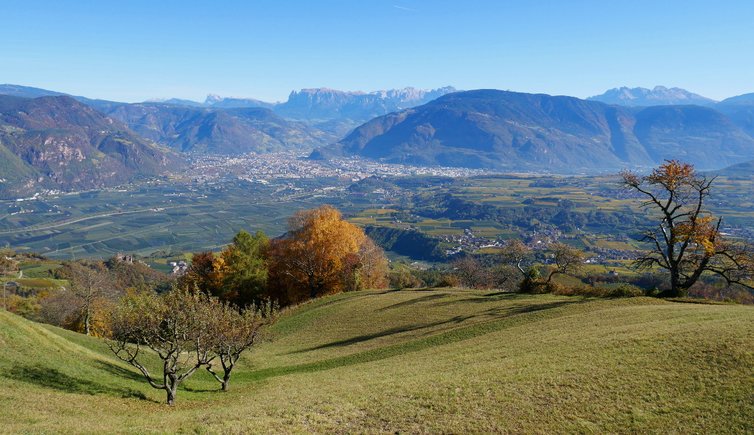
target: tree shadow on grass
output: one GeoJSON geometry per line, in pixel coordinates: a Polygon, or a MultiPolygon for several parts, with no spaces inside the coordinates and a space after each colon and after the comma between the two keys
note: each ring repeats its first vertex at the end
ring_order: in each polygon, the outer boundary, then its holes
{"type": "Polygon", "coordinates": [[[578,299],[576,300],[572,300],[558,301],[546,303],[506,307],[493,307],[483,312],[485,315],[502,316],[506,317],[554,309],[566,306],[582,304],[589,301],[582,299],[578,299]]]}
{"type": "Polygon", "coordinates": [[[144,376],[137,372],[105,361],[97,361],[96,363],[99,367],[101,369],[121,378],[124,378],[140,382],[146,381],[145,380],[144,376]]]}
{"type": "Polygon", "coordinates": [[[406,332],[416,331],[435,327],[453,323],[460,323],[475,316],[456,316],[451,319],[423,324],[408,325],[399,327],[390,328],[375,333],[362,335],[317,346],[297,350],[287,353],[292,354],[303,353],[311,351],[336,347],[342,347],[367,341],[378,338],[385,337],[406,332]]]}
{"type": "Polygon", "coordinates": [[[448,296],[448,293],[437,293],[435,294],[431,294],[411,299],[406,301],[400,302],[386,306],[377,310],[378,312],[393,309],[404,307],[416,304],[444,298],[444,297],[448,296]]]}
{"type": "MultiPolygon", "coordinates": [[[[315,372],[386,359],[392,357],[419,351],[437,346],[450,344],[470,339],[508,328],[520,324],[518,315],[544,312],[566,306],[584,303],[584,300],[565,300],[543,304],[503,308],[491,308],[481,313],[467,316],[457,316],[451,319],[431,324],[413,326],[414,330],[454,322],[459,323],[473,318],[482,317],[486,320],[463,327],[453,329],[426,336],[413,340],[355,353],[350,355],[313,362],[279,367],[272,367],[244,373],[239,376],[248,380],[259,381],[284,375],[315,372]]],[[[306,350],[291,352],[297,353],[315,349],[344,345],[400,332],[391,329],[378,333],[330,343],[306,350]]]]}
{"type": "Polygon", "coordinates": [[[526,296],[519,293],[504,291],[497,291],[489,293],[471,296],[463,298],[455,299],[443,302],[439,302],[438,305],[449,305],[461,303],[488,303],[492,301],[501,301],[514,300],[526,296]]]}
{"type": "Polygon", "coordinates": [[[188,392],[197,393],[221,393],[223,392],[221,388],[219,387],[213,389],[205,388],[194,388],[189,386],[183,385],[181,385],[181,389],[188,392]]]}
{"type": "MultiPolygon", "coordinates": [[[[146,383],[145,377],[140,373],[133,370],[129,370],[128,368],[119,366],[105,361],[97,361],[97,363],[101,369],[106,371],[120,378],[124,378],[142,383],[146,383]]],[[[189,387],[184,384],[181,384],[180,389],[191,392],[209,392],[220,391],[219,387],[216,389],[201,389],[189,387]]]]}
{"type": "Polygon", "coordinates": [[[74,377],[61,372],[57,369],[40,366],[17,366],[3,373],[3,376],[14,381],[22,382],[60,391],[70,393],[95,395],[100,394],[105,394],[117,396],[124,398],[137,398],[141,400],[152,401],[141,392],[127,388],[117,388],[104,385],[85,379],[74,377]]]}
{"type": "Polygon", "coordinates": [[[490,297],[501,297],[498,299],[506,299],[502,297],[504,296],[507,298],[510,298],[518,294],[519,293],[517,293],[513,291],[497,291],[489,293],[488,293],[482,296],[489,298],[490,297]]]}
{"type": "MultiPolygon", "coordinates": [[[[596,299],[613,299],[601,297],[599,298],[590,297],[568,296],[566,300],[557,301],[548,303],[534,303],[531,297],[542,296],[537,294],[531,294],[506,291],[498,291],[469,297],[436,302],[434,305],[439,306],[448,306],[457,304],[476,303],[486,303],[502,301],[507,301],[514,302],[519,299],[525,305],[521,306],[495,308],[502,313],[508,311],[514,314],[519,311],[523,313],[544,309],[555,308],[559,306],[568,305],[580,304],[594,301],[596,299]]],[[[565,296],[560,297],[565,299],[565,296]]]]}

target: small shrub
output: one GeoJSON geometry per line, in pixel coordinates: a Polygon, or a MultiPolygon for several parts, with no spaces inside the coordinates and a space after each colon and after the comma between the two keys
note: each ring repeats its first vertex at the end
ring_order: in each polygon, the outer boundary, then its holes
{"type": "Polygon", "coordinates": [[[604,289],[603,297],[633,297],[644,296],[644,291],[639,287],[631,284],[625,283],[620,283],[620,284],[613,286],[608,287],[604,289]]]}
{"type": "Polygon", "coordinates": [[[436,284],[432,286],[437,288],[448,287],[456,287],[460,286],[460,281],[458,277],[452,274],[444,274],[436,284]]]}
{"type": "Polygon", "coordinates": [[[529,294],[540,294],[551,293],[553,289],[559,288],[563,287],[555,283],[547,283],[543,281],[539,280],[532,279],[528,277],[522,281],[519,287],[519,292],[529,294]]]}
{"type": "Polygon", "coordinates": [[[424,286],[424,282],[405,269],[401,269],[390,273],[389,278],[391,288],[400,289],[415,288],[419,288],[424,286]]]}
{"type": "Polygon", "coordinates": [[[458,286],[458,279],[447,272],[436,268],[422,270],[410,269],[410,273],[423,282],[426,287],[433,288],[458,286]]]}
{"type": "Polygon", "coordinates": [[[620,283],[615,285],[603,286],[593,286],[589,285],[571,286],[566,287],[558,285],[551,287],[551,293],[564,296],[576,296],[599,297],[611,298],[624,297],[635,297],[644,295],[644,291],[639,287],[626,283],[620,283]]]}

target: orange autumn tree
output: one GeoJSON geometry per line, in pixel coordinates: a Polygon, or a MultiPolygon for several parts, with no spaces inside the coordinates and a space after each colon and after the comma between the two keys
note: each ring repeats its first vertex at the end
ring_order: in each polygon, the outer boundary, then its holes
{"type": "Polygon", "coordinates": [[[186,273],[178,281],[179,287],[188,290],[198,289],[208,295],[219,297],[223,295],[223,272],[224,266],[222,257],[216,257],[214,253],[209,251],[193,253],[191,264],[186,273]]]}
{"type": "Polygon", "coordinates": [[[703,274],[712,273],[721,276],[729,285],[738,284],[751,288],[754,269],[750,249],[726,239],[720,230],[722,220],[711,215],[705,207],[714,180],[697,173],[692,165],[674,160],[670,160],[653,170],[651,174],[643,177],[628,171],[622,173],[624,185],[648,198],[642,206],[650,208],[658,215],[658,225],[644,233],[644,241],[649,242],[651,249],[649,253],[637,260],[637,265],[644,268],[659,267],[668,271],[670,275],[670,288],[665,294],[671,297],[686,296],[689,288],[696,283],[703,274]]]}
{"type": "Polygon", "coordinates": [[[368,238],[361,229],[343,219],[341,213],[331,206],[323,206],[316,209],[298,212],[289,219],[289,231],[283,238],[271,241],[269,255],[269,276],[271,287],[277,299],[285,303],[293,303],[309,298],[315,298],[323,295],[367,288],[380,288],[386,285],[387,262],[381,249],[368,238]]]}

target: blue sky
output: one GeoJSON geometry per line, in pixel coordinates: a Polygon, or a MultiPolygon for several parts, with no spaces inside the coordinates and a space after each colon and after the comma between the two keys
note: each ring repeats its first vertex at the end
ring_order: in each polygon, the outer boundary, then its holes
{"type": "Polygon", "coordinates": [[[2,0],[0,8],[0,83],[12,83],[53,89],[77,95],[123,101],[139,101],[151,98],[181,97],[202,100],[208,94],[254,97],[270,101],[285,100],[290,90],[311,87],[328,87],[347,90],[371,90],[409,86],[428,88],[450,85],[463,89],[492,88],[587,97],[621,85],[650,87],[657,84],[682,87],[716,99],[754,91],[754,1],[627,1],[530,0],[526,1],[364,0],[293,0],[201,1],[185,0],[73,1],[2,0]]]}

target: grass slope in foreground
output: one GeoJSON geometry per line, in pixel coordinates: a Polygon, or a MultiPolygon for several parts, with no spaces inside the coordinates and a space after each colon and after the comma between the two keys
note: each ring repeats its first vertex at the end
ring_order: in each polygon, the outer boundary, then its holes
{"type": "Polygon", "coordinates": [[[113,359],[102,341],[27,321],[0,311],[0,424],[2,432],[112,432],[187,431],[210,432],[487,432],[491,431],[542,432],[562,431],[627,432],[750,432],[754,430],[754,308],[745,306],[678,303],[645,298],[601,300],[545,295],[512,295],[478,291],[436,290],[430,291],[365,291],[324,298],[287,312],[272,330],[273,340],[257,348],[239,369],[227,394],[214,391],[219,385],[202,372],[189,379],[172,409],[163,404],[163,392],[150,389],[133,370],[113,359]]]}

